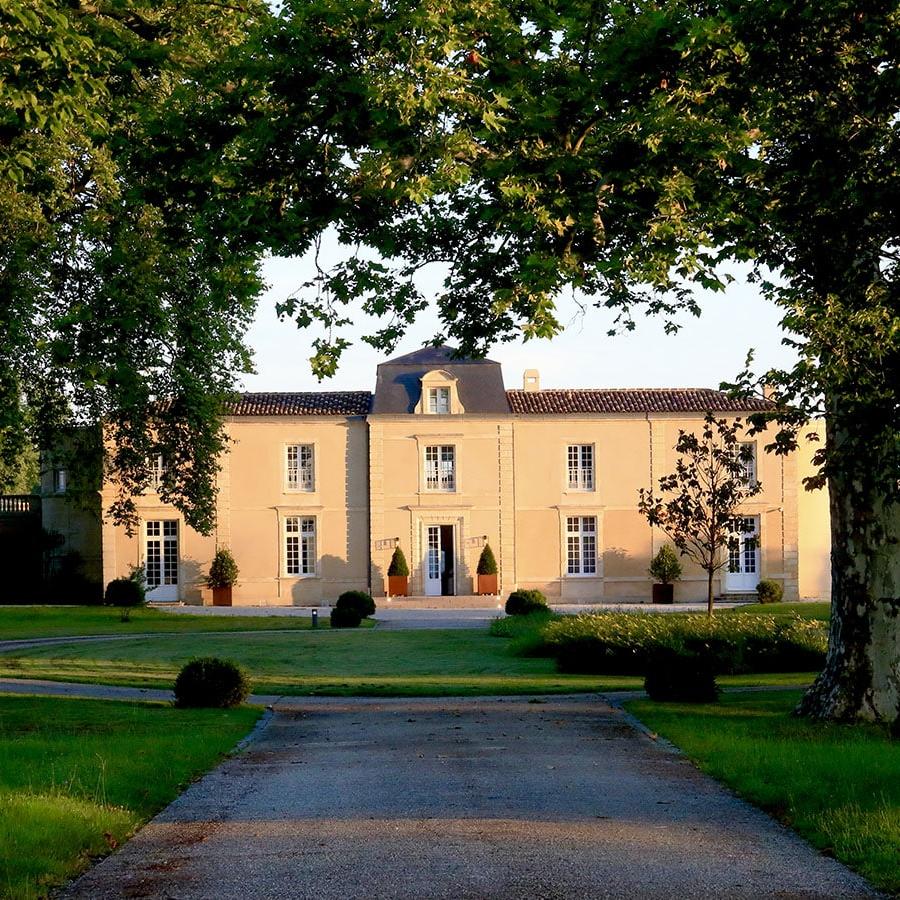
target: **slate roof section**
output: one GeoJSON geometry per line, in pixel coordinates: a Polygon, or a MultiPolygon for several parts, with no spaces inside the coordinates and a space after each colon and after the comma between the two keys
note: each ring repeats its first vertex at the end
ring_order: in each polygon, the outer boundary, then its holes
{"type": "Polygon", "coordinates": [[[245,393],[227,408],[227,415],[236,416],[363,416],[368,414],[370,408],[372,394],[367,391],[245,393]]]}
{"type": "Polygon", "coordinates": [[[380,364],[377,368],[376,386],[371,410],[372,414],[410,414],[414,412],[421,394],[421,379],[427,372],[439,369],[447,372],[457,379],[459,397],[466,414],[480,414],[505,415],[510,413],[500,364],[489,359],[453,358],[454,348],[442,346],[425,348],[380,364]]]}
{"type": "Polygon", "coordinates": [[[707,388],[649,389],[636,388],[632,389],[552,389],[529,392],[521,390],[507,390],[508,404],[514,414],[552,415],[569,414],[661,413],[750,412],[761,411],[772,407],[769,401],[754,398],[743,400],[732,399],[723,392],[707,388]]]}

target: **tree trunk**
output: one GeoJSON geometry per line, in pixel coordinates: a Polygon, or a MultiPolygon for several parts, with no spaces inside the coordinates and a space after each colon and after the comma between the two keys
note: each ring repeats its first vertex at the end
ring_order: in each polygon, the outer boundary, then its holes
{"type": "Polygon", "coordinates": [[[797,708],[797,714],[821,719],[894,721],[900,713],[900,504],[888,504],[878,491],[863,485],[860,479],[832,472],[830,476],[832,603],[828,653],[824,669],[797,708]]]}
{"type": "Polygon", "coordinates": [[[708,588],[707,595],[708,617],[713,617],[713,581],[714,573],[712,569],[707,571],[708,577],[708,588]]]}

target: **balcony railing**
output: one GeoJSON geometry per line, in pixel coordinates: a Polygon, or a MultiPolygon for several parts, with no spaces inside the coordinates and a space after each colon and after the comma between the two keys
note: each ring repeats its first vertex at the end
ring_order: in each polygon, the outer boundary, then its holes
{"type": "Polygon", "coordinates": [[[0,515],[34,515],[39,514],[40,510],[41,501],[40,497],[33,495],[0,495],[0,515]]]}

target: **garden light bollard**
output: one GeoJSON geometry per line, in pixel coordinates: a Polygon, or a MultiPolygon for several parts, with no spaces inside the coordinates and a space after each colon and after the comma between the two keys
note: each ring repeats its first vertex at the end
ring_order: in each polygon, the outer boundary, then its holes
{"type": "Polygon", "coordinates": [[[311,626],[313,629],[318,627],[318,608],[313,608],[311,612],[312,625],[311,626]]]}

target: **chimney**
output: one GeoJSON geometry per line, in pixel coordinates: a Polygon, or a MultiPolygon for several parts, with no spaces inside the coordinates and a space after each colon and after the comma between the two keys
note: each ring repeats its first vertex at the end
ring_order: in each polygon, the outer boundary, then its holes
{"type": "Polygon", "coordinates": [[[538,392],[540,389],[540,380],[539,371],[536,369],[528,369],[524,371],[523,380],[523,390],[527,392],[538,392]]]}

